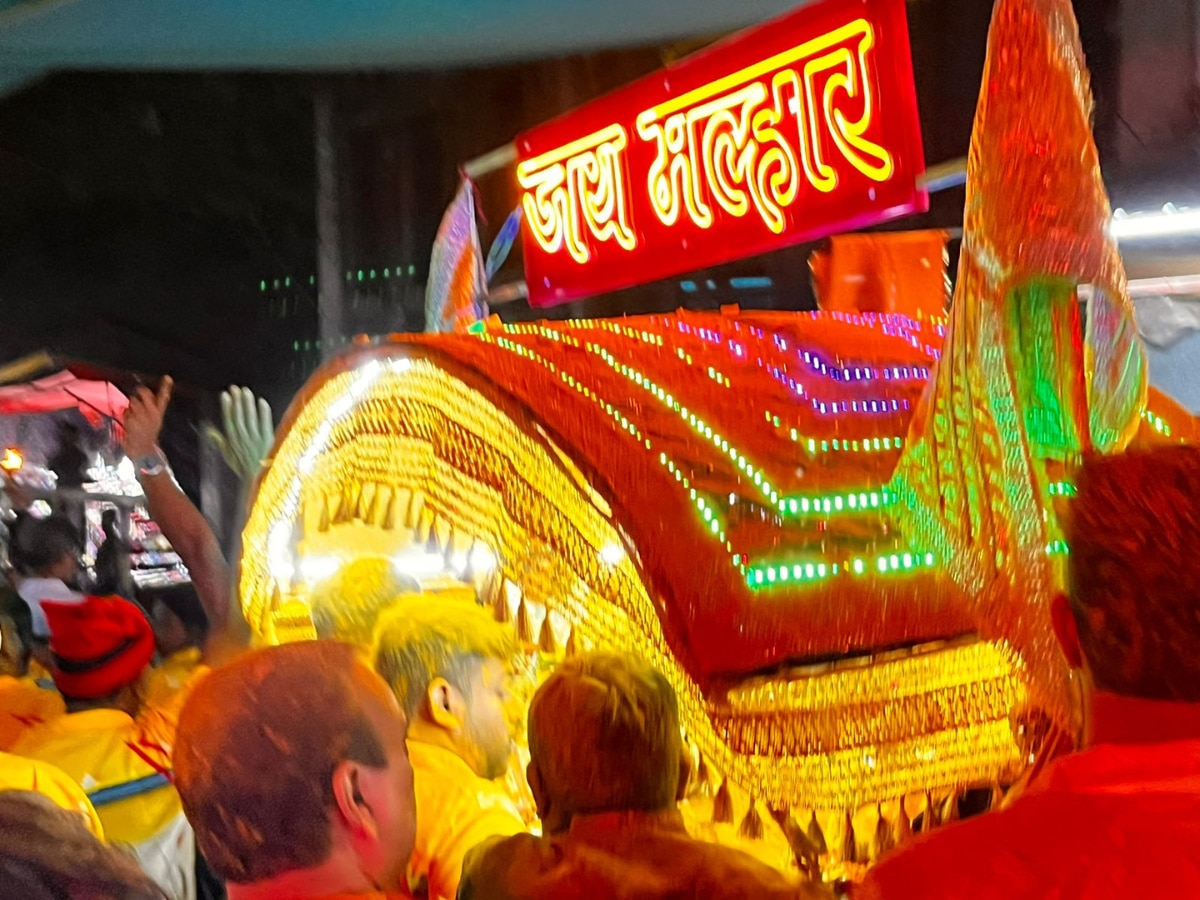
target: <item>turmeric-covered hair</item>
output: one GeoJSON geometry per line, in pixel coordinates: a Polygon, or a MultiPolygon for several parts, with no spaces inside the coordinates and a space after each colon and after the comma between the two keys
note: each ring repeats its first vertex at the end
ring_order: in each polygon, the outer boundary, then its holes
{"type": "Polygon", "coordinates": [[[421,592],[420,584],[410,577],[398,573],[390,559],[379,557],[364,557],[349,563],[336,574],[315,587],[309,600],[314,626],[318,637],[348,642],[364,650],[368,649],[380,615],[402,595],[421,592]]]}
{"type": "Polygon", "coordinates": [[[1081,468],[1067,526],[1070,549],[1070,600],[1084,653],[1098,688],[1129,697],[1197,702],[1200,696],[1200,448],[1173,447],[1094,459],[1081,468]]]}
{"type": "Polygon", "coordinates": [[[515,638],[509,628],[495,621],[491,613],[471,600],[427,594],[403,599],[383,613],[377,628],[372,653],[374,668],[389,685],[410,720],[418,713],[431,680],[441,677],[465,694],[469,694],[471,674],[487,659],[507,661],[516,650],[515,638]]]}

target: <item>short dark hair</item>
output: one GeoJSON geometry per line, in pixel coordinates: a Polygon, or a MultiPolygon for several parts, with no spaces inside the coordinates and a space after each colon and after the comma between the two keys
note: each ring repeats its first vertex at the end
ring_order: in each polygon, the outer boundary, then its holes
{"type": "Polygon", "coordinates": [[[565,660],[536,692],[530,705],[528,731],[531,760],[537,766],[547,790],[558,803],[576,814],[627,810],[658,811],[675,805],[683,755],[677,697],[667,678],[650,664],[631,654],[593,652],[565,660]]]}
{"type": "Polygon", "coordinates": [[[56,564],[65,555],[78,554],[82,548],[80,536],[73,523],[66,516],[52,515],[42,519],[29,519],[21,524],[16,536],[17,559],[25,575],[41,575],[56,564]]]}
{"type": "Polygon", "coordinates": [[[22,656],[17,661],[22,671],[27,670],[34,643],[32,612],[28,604],[21,598],[17,592],[5,585],[0,584],[0,617],[8,619],[12,623],[22,647],[22,656]]]}
{"type": "Polygon", "coordinates": [[[469,694],[471,676],[486,659],[508,660],[516,650],[515,639],[510,630],[496,621],[490,612],[472,601],[429,594],[407,600],[393,606],[382,617],[377,628],[372,655],[374,669],[389,685],[410,721],[419,711],[431,680],[442,677],[464,694],[469,694]]]}
{"type": "Polygon", "coordinates": [[[347,760],[382,769],[389,763],[384,747],[366,714],[369,692],[360,679],[369,671],[350,645],[322,641],[292,644],[254,651],[209,674],[197,685],[181,713],[174,753],[176,785],[204,856],[217,874],[231,883],[253,883],[323,863],[330,853],[332,815],[336,805],[331,780],[336,767],[347,760]]]}
{"type": "Polygon", "coordinates": [[[98,900],[165,900],[165,894],[140,868],[133,856],[114,846],[104,844],[91,833],[80,817],[56,806],[40,794],[21,791],[0,791],[0,831],[5,837],[0,851],[0,896],[30,900],[58,900],[65,897],[86,897],[98,900]]]}
{"type": "Polygon", "coordinates": [[[1079,471],[1067,526],[1070,554],[1069,596],[1083,651],[1098,688],[1121,695],[1146,699],[1200,702],[1200,527],[1200,448],[1172,447],[1092,459],[1079,471]]]}
{"type": "Polygon", "coordinates": [[[194,585],[190,582],[175,584],[137,588],[135,593],[137,601],[147,612],[151,612],[156,603],[160,603],[174,614],[180,620],[191,639],[198,645],[202,644],[209,631],[209,621],[194,585]]]}

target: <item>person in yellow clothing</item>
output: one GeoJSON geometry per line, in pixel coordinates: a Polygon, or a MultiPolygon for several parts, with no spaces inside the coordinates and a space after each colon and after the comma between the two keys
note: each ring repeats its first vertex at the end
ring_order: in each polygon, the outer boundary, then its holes
{"type": "Polygon", "coordinates": [[[426,896],[432,900],[454,900],[465,856],[478,842],[495,835],[512,835],[527,830],[518,810],[496,779],[506,772],[513,745],[506,708],[508,697],[508,664],[516,645],[512,634],[475,603],[460,599],[414,597],[404,600],[386,613],[378,625],[373,653],[375,669],[391,687],[409,719],[408,748],[413,770],[417,812],[417,834],[409,869],[409,888],[414,896],[426,896]]]}
{"type": "Polygon", "coordinates": [[[9,750],[27,729],[61,715],[65,710],[64,702],[52,685],[42,685],[29,674],[33,643],[32,614],[27,604],[13,591],[0,586],[0,751],[9,750]]]}
{"type": "Polygon", "coordinates": [[[0,752],[0,791],[24,791],[38,793],[50,800],[57,806],[80,817],[90,832],[100,839],[104,838],[103,827],[89,799],[77,782],[55,767],[47,763],[0,752]]]}
{"type": "Polygon", "coordinates": [[[154,633],[158,662],[149,674],[143,703],[152,707],[168,703],[175,694],[190,682],[202,659],[202,648],[208,634],[208,620],[194,586],[189,583],[138,589],[137,600],[146,612],[154,633]]]}
{"type": "Polygon", "coordinates": [[[51,631],[50,649],[56,662],[55,682],[67,703],[67,713],[25,732],[12,752],[57,766],[83,786],[99,816],[108,840],[130,846],[144,871],[157,881],[173,900],[191,900],[195,891],[194,838],[171,780],[171,753],[178,710],[187,691],[178,692],[174,703],[165,706],[142,708],[138,688],[155,649],[151,627],[138,607],[122,599],[88,597],[83,604],[43,603],[51,631]]]}

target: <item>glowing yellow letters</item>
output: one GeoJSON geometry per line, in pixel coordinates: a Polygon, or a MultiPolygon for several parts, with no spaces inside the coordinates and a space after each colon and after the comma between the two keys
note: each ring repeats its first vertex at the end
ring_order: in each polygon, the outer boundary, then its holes
{"type": "Polygon", "coordinates": [[[794,202],[800,191],[800,167],[810,186],[828,194],[838,185],[837,169],[824,158],[820,128],[827,128],[842,157],[859,172],[878,183],[889,180],[895,170],[890,153],[863,137],[875,118],[874,98],[867,61],[875,42],[874,29],[862,19],[648,110],[636,117],[640,138],[657,144],[657,157],[648,174],[647,185],[652,208],[663,225],[675,225],[683,207],[694,224],[705,229],[714,223],[710,200],[731,216],[744,217],[752,207],[774,234],[781,233],[785,225],[782,210],[794,202]],[[798,154],[779,131],[789,119],[795,122],[799,141],[798,154]],[[847,99],[858,100],[863,112],[851,120],[839,105],[847,99]]]}
{"type": "Polygon", "coordinates": [[[630,251],[637,246],[637,240],[629,224],[625,168],[622,157],[628,143],[625,128],[615,124],[543,155],[519,164],[517,174],[522,189],[525,215],[532,234],[546,252],[555,253],[564,248],[577,263],[584,264],[592,258],[586,230],[596,241],[614,240],[623,248],[630,251]]]}
{"type": "MultiPolygon", "coordinates": [[[[719,215],[742,219],[753,211],[773,234],[782,234],[787,226],[786,210],[796,202],[805,183],[825,195],[838,188],[840,171],[847,165],[876,183],[888,182],[896,171],[892,153],[865,137],[877,114],[870,59],[877,38],[870,21],[860,19],[639,113],[635,121],[637,135],[655,154],[643,181],[650,210],[663,225],[674,228],[684,218],[700,229],[711,229],[719,215]]],[[[596,242],[614,241],[627,251],[637,247],[625,156],[629,136],[622,124],[613,125],[518,165],[518,177],[530,232],[544,251],[553,254],[565,249],[579,265],[591,261],[596,242]]]]}

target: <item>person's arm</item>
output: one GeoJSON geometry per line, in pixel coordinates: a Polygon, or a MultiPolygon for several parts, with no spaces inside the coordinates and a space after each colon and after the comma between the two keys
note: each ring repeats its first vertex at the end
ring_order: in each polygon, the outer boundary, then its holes
{"type": "Polygon", "coordinates": [[[233,607],[235,600],[230,569],[216,536],[208,522],[175,481],[157,444],[174,383],[165,376],[156,394],[143,386],[132,395],[124,420],[126,453],[135,463],[151,515],[187,567],[209,622],[208,638],[203,649],[206,661],[211,664],[245,646],[248,641],[248,631],[240,610],[233,607]]]}

